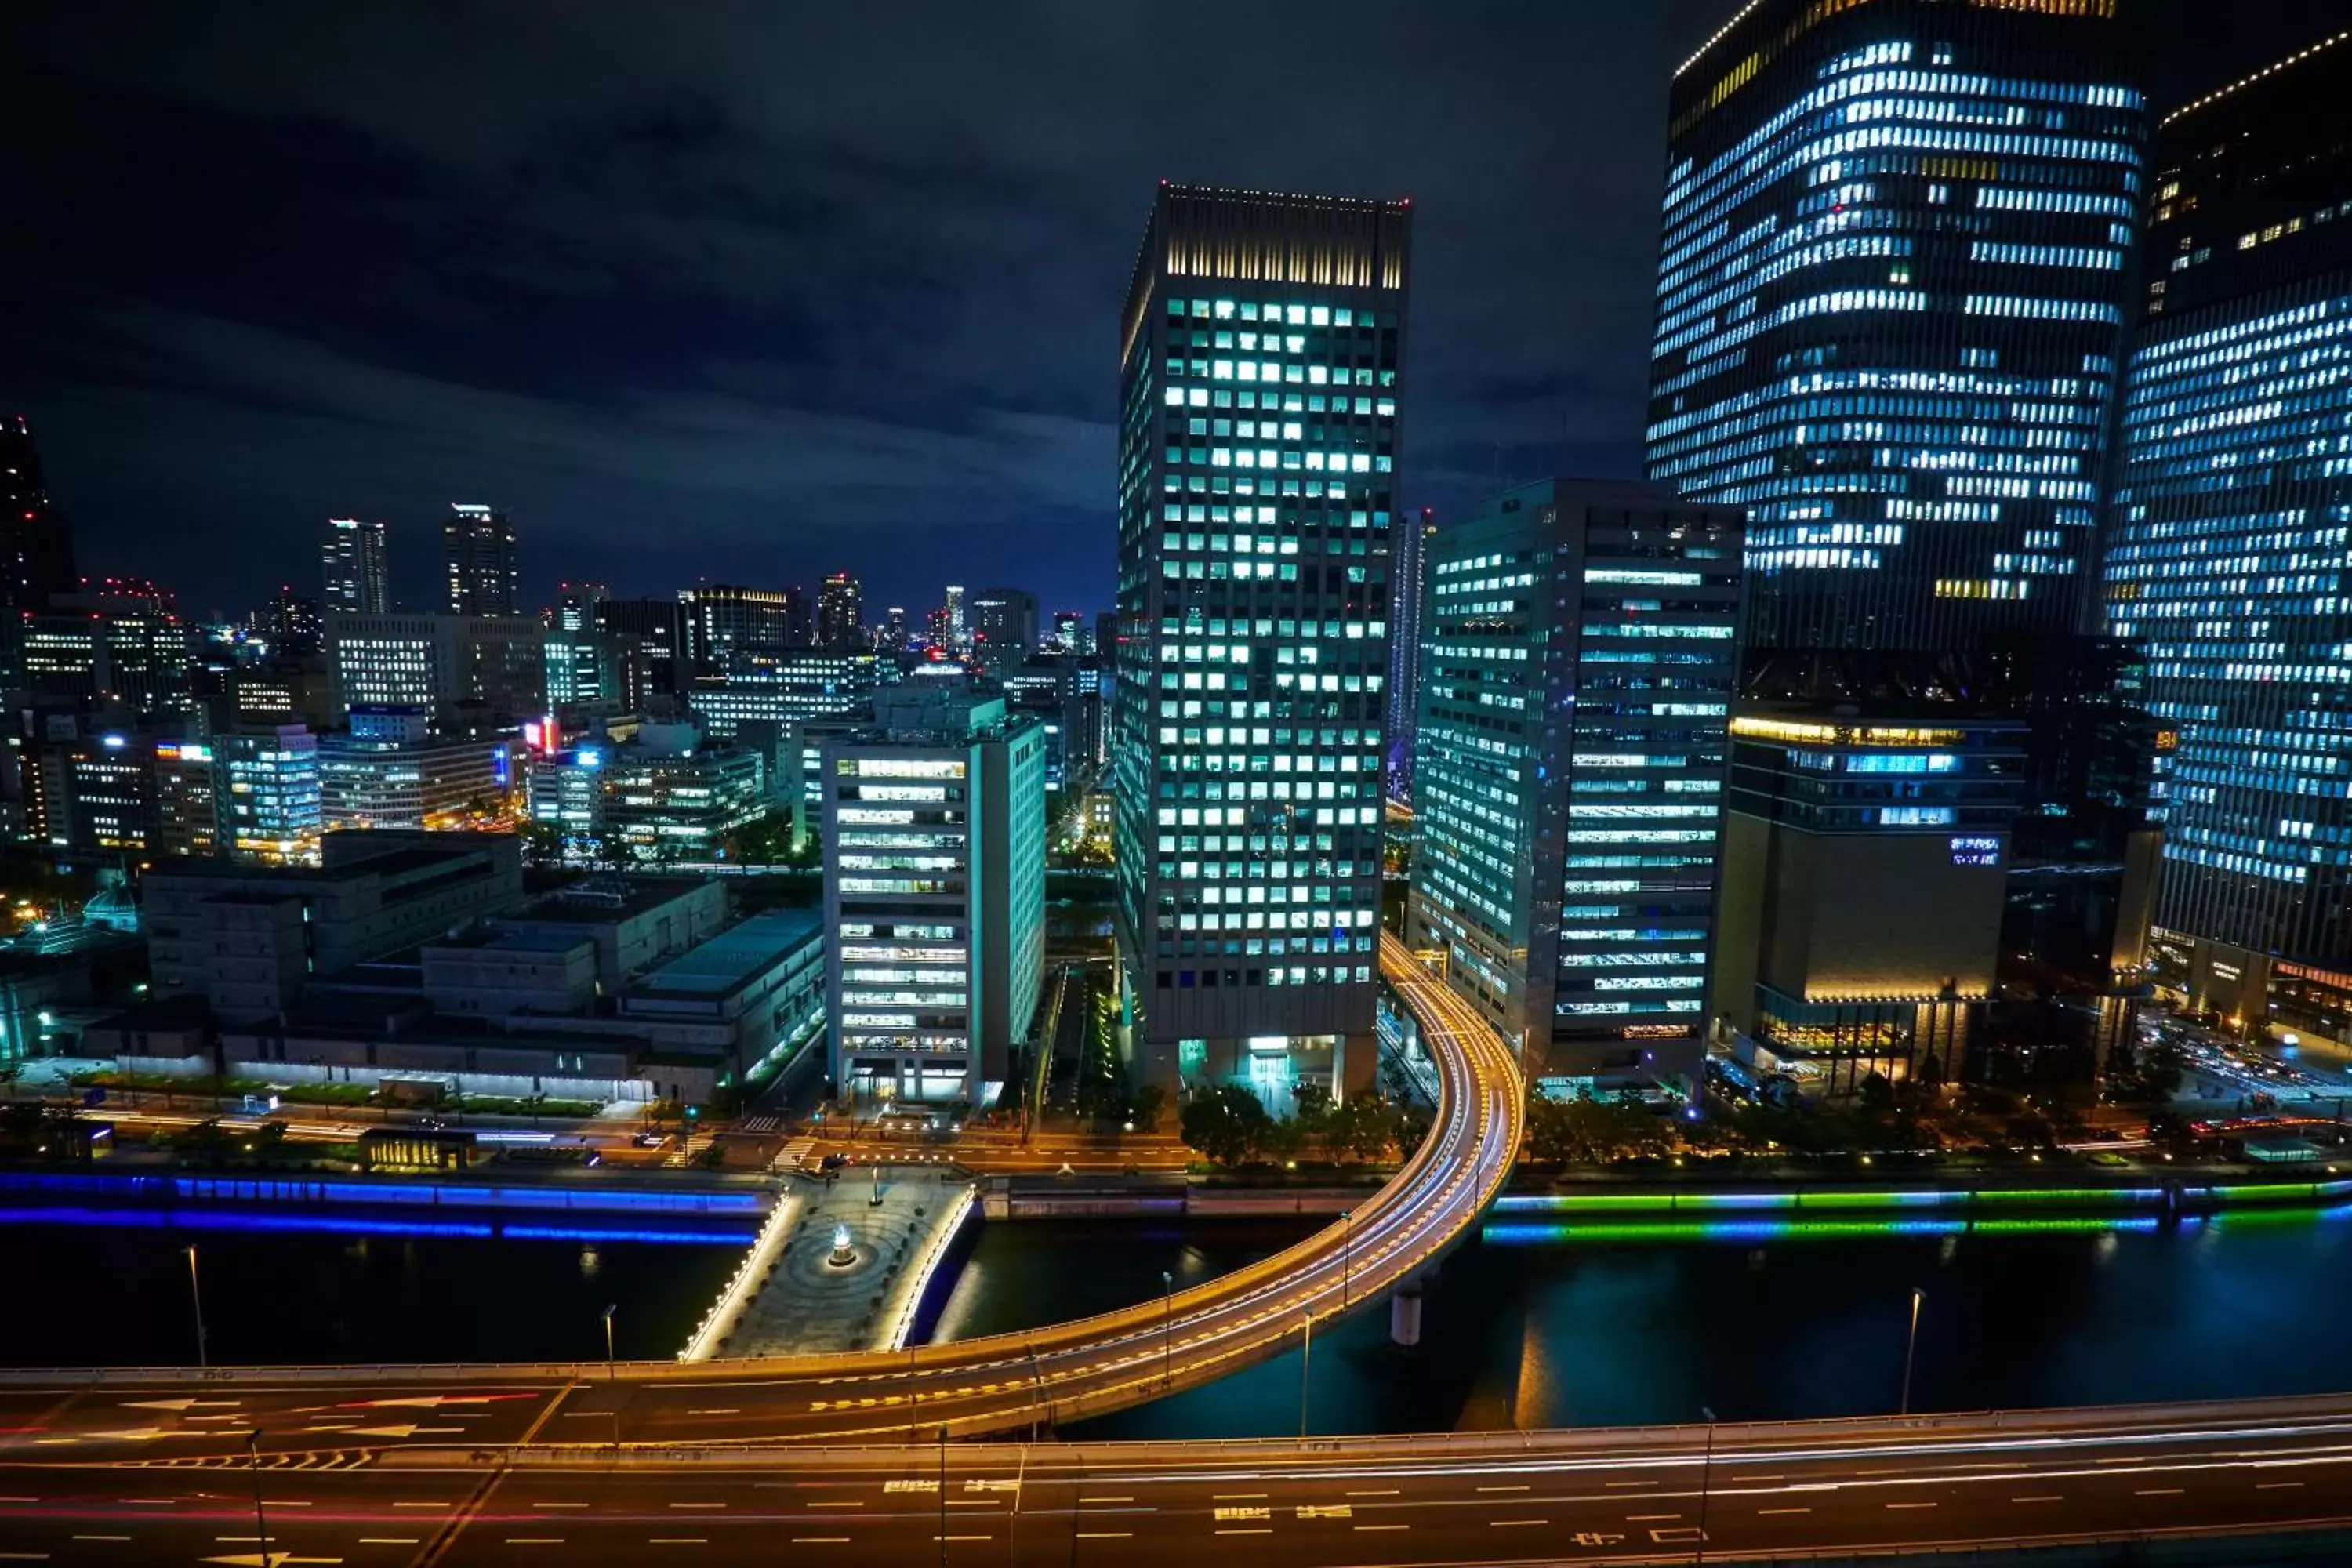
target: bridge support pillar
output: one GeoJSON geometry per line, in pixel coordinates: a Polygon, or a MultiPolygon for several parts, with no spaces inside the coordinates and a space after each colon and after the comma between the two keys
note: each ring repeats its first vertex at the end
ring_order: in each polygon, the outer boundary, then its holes
{"type": "Polygon", "coordinates": [[[1418,1345],[1422,1337],[1423,1289],[1420,1281],[1416,1279],[1398,1289],[1391,1298],[1391,1336],[1392,1343],[1402,1347],[1411,1348],[1418,1345]]]}

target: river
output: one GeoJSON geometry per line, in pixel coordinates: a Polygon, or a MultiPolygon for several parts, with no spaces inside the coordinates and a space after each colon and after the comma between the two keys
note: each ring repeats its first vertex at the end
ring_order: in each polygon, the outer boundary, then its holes
{"type": "MultiPolygon", "coordinates": [[[[2352,1207],[2322,1214],[2244,1215],[2161,1228],[1998,1236],[1481,1243],[1457,1251],[1428,1293],[1421,1347],[1391,1346],[1384,1309],[1316,1332],[1306,1416],[1323,1434],[1686,1421],[1708,1407],[1727,1420],[1891,1412],[1900,1394],[1910,1290],[1924,1288],[1914,1407],[1954,1410],[2352,1389],[2352,1344],[2334,1334],[2334,1307],[2352,1294],[2352,1207]]],[[[194,1236],[215,1362],[492,1359],[602,1355],[604,1307],[612,1303],[620,1356],[672,1354],[733,1268],[740,1247],[675,1241],[564,1241],[230,1233],[194,1236]]],[[[1305,1231],[1282,1223],[1003,1222],[984,1230],[939,1321],[942,1339],[1026,1327],[1158,1296],[1164,1269],[1182,1286],[1278,1249],[1305,1231]]],[[[187,1362],[194,1352],[184,1232],[18,1223],[0,1231],[0,1247],[23,1283],[12,1295],[8,1360],[51,1364],[187,1362]]],[[[1071,1429],[1087,1437],[1211,1437],[1293,1434],[1300,1424],[1301,1359],[1296,1351],[1203,1389],[1071,1429]]]]}

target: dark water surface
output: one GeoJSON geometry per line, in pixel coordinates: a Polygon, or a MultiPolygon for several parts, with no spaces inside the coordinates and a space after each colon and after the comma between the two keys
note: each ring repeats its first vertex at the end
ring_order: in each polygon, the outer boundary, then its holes
{"type": "MultiPolygon", "coordinates": [[[[1993,1408],[2352,1389],[2352,1337],[2341,1329],[2340,1303],[2352,1298],[2352,1209],[2324,1215],[2244,1215],[2165,1230],[2023,1235],[1468,1246],[1453,1256],[1428,1293],[1420,1348],[1391,1347],[1384,1308],[1316,1332],[1307,1425],[1321,1434],[1695,1420],[1705,1405],[1727,1420],[1889,1412],[1899,1395],[1910,1289],[1927,1289],[1913,1402],[1918,1409],[1993,1408]]],[[[613,1302],[622,1357],[674,1353],[740,1256],[734,1245],[233,1234],[196,1236],[215,1362],[588,1358],[603,1354],[602,1309],[613,1302]]],[[[1277,1250],[1309,1228],[1287,1223],[1003,1222],[984,1230],[940,1319],[940,1339],[1045,1324],[1159,1296],[1163,1268],[1182,1287],[1277,1250]]],[[[184,1233],[26,1224],[0,1227],[0,1256],[12,1276],[8,1362],[43,1364],[186,1363],[194,1358],[184,1233]]],[[[1299,1429],[1302,1359],[1295,1350],[1215,1385],[1073,1429],[1095,1437],[1276,1436],[1299,1429]]]]}

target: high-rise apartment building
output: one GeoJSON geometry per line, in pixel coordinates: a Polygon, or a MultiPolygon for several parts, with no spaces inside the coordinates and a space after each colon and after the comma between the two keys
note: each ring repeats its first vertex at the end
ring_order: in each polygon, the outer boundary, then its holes
{"type": "Polygon", "coordinates": [[[2220,85],[2167,115],[2157,134],[2142,325],[2127,366],[2105,592],[2109,629],[2143,647],[2147,706],[2176,737],[2155,947],[2165,980],[2194,1003],[2263,1028],[2352,1039],[2352,468],[2346,454],[2346,409],[2352,406],[2352,146],[2343,108],[2352,92],[2352,34],[2336,34],[2233,84],[2220,85]]]}
{"type": "Polygon", "coordinates": [[[1371,1083],[1383,810],[1380,771],[1390,616],[1389,545],[1395,508],[1411,209],[1407,203],[1160,185],[1133,271],[1121,329],[1117,693],[1113,723],[1124,1031],[1141,1079],[1249,1081],[1280,1110],[1301,1081],[1348,1092],[1371,1083]]]}
{"type": "Polygon", "coordinates": [[[1756,0],[1681,66],[1674,79],[1647,440],[1649,474],[1692,497],[1748,509],[1751,667],[1815,650],[1944,651],[1999,637],[2074,632],[2092,574],[2103,435],[2116,388],[2124,281],[2140,214],[2146,108],[2137,82],[2138,11],[2129,1],[1756,0]]]}
{"type": "Polygon", "coordinates": [[[833,737],[823,747],[822,781],[832,1078],[844,1096],[981,1102],[986,1086],[1006,1080],[1011,1046],[1027,1036],[1037,1004],[1044,967],[1045,744],[1040,724],[958,676],[916,676],[879,693],[872,726],[833,737]]]}
{"type": "Polygon", "coordinates": [[[1423,647],[1423,624],[1425,560],[1429,541],[1436,531],[1430,510],[1424,507],[1417,517],[1402,521],[1391,531],[1391,609],[1386,715],[1387,750],[1384,762],[1390,795],[1410,801],[1412,791],[1415,725],[1423,647]]]}
{"type": "Polygon", "coordinates": [[[863,622],[862,592],[858,579],[846,572],[838,572],[825,578],[820,587],[816,607],[815,639],[817,646],[833,650],[846,650],[865,647],[866,639],[863,622]]]}
{"type": "Polygon", "coordinates": [[[321,548],[323,609],[331,612],[382,614],[390,609],[384,525],[380,521],[332,518],[326,523],[321,548]]]}
{"type": "Polygon", "coordinates": [[[515,530],[503,511],[480,504],[452,503],[452,515],[444,524],[449,610],[454,614],[477,616],[512,616],[519,612],[520,596],[515,530]]]}
{"type": "Polygon", "coordinates": [[[1517,1046],[1530,1077],[1590,1080],[1675,1079],[1697,1089],[1723,834],[1728,709],[1738,690],[1742,523],[1738,510],[1682,501],[1664,488],[1560,479],[1513,489],[1428,542],[1424,600],[1426,655],[1417,723],[1416,836],[1409,932],[1415,948],[1444,950],[1447,982],[1517,1046]]]}

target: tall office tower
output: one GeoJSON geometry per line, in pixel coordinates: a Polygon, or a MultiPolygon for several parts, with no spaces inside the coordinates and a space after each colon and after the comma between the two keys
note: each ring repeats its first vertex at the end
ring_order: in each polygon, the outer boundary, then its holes
{"type": "Polygon", "coordinates": [[[1936,654],[2006,637],[2075,631],[2092,572],[2102,436],[2115,394],[2126,264],[2138,222],[2146,112],[2136,81],[2141,15],[2131,0],[1756,0],[1679,68],[1674,81],[1647,440],[1649,474],[1690,497],[1748,509],[1750,687],[1793,693],[1843,651],[1936,654]]]}
{"type": "Polygon", "coordinates": [[[617,640],[604,630],[601,612],[610,589],[599,583],[562,583],[551,626],[547,629],[544,652],[547,700],[552,709],[612,710],[635,705],[625,703],[622,650],[617,640]]]}
{"type": "Polygon", "coordinates": [[[730,654],[737,648],[808,646],[811,641],[805,597],[798,589],[767,590],[728,584],[710,584],[678,592],[688,667],[696,674],[720,673],[730,654]]]}
{"type": "Polygon", "coordinates": [[[353,519],[331,519],[326,524],[321,548],[324,608],[329,611],[381,615],[390,609],[384,523],[353,519]]]}
{"type": "Polygon", "coordinates": [[[1045,741],[1041,724],[963,677],[925,675],[882,689],[871,724],[827,740],[821,771],[832,1076],[844,1095],[981,1102],[984,1085],[1005,1081],[1011,1044],[1026,1037],[1037,1002],[1044,963],[1045,741]]]}
{"type": "Polygon", "coordinates": [[[945,590],[944,599],[938,616],[939,622],[943,630],[943,645],[958,656],[968,651],[970,647],[970,629],[967,623],[964,590],[961,585],[949,585],[945,590]]]}
{"type": "Polygon", "coordinates": [[[215,742],[221,778],[219,837],[231,858],[265,863],[318,865],[322,827],[320,781],[317,738],[305,726],[296,725],[244,727],[215,742]]]}
{"type": "Polygon", "coordinates": [[[2127,369],[2105,585],[2109,628],[2146,648],[2148,708],[2176,730],[2156,948],[2163,978],[2193,1000],[2248,1024],[2346,1039],[2352,1032],[2352,701],[2344,681],[2352,626],[2352,470],[2344,455],[2345,408],[2352,405],[2352,152],[2342,109],[2352,90],[2352,35],[2340,34],[2169,113],[2158,130],[2144,320],[2127,369]]]}
{"type": "Polygon", "coordinates": [[[787,727],[811,719],[862,711],[869,706],[878,683],[877,655],[859,649],[817,648],[741,649],[730,657],[723,673],[696,678],[688,694],[691,710],[715,739],[732,740],[746,723],[768,723],[787,727]]]}
{"type": "Polygon", "coordinates": [[[505,513],[484,505],[452,503],[452,515],[444,524],[450,612],[467,616],[510,616],[518,613],[520,599],[515,531],[505,513]]]}
{"type": "Polygon", "coordinates": [[[907,614],[903,607],[892,606],[887,609],[877,646],[878,652],[896,654],[907,651],[911,637],[907,614]]]}
{"type": "Polygon", "coordinates": [[[845,571],[827,576],[820,587],[816,610],[815,644],[821,647],[839,651],[861,648],[866,645],[862,615],[862,593],[858,579],[845,571]]]}
{"type": "Polygon", "coordinates": [[[1076,611],[1059,611],[1053,614],[1051,622],[1050,645],[1057,650],[1066,654],[1079,654],[1092,651],[1085,646],[1086,637],[1083,624],[1084,617],[1076,611]]]}
{"type": "Polygon", "coordinates": [[[1417,519],[1409,519],[1393,530],[1391,543],[1391,621],[1387,691],[1385,765],[1388,794],[1409,802],[1412,794],[1414,736],[1423,647],[1423,575],[1428,540],[1436,533],[1430,509],[1423,508],[1417,519]]]}
{"type": "Polygon", "coordinates": [[[24,416],[17,416],[0,421],[0,610],[12,613],[45,608],[51,595],[74,592],[79,586],[68,521],[50,500],[39,450],[24,416]]]}
{"type": "Polygon", "coordinates": [[[604,600],[596,606],[597,627],[623,646],[624,706],[631,710],[644,712],[648,698],[662,695],[676,696],[682,685],[679,668],[684,637],[682,605],[675,599],[604,600]]]}
{"type": "Polygon", "coordinates": [[[1161,184],[1147,224],[1124,312],[1121,353],[1115,791],[1124,1033],[1140,1079],[1249,1082],[1281,1111],[1301,1081],[1353,1093],[1374,1079],[1373,1010],[1383,814],[1379,770],[1390,609],[1388,547],[1395,502],[1411,209],[1408,203],[1244,192],[1161,184]]]}
{"type": "Polygon", "coordinates": [[[326,635],[340,708],[415,707],[429,713],[436,729],[447,734],[514,722],[543,714],[547,700],[546,631],[537,616],[486,616],[395,614],[378,616],[338,615],[328,617],[326,635]]]}
{"type": "Polygon", "coordinates": [[[1687,1093],[1697,1089],[1723,828],[1728,707],[1738,689],[1742,523],[1738,509],[1683,502],[1664,487],[1557,479],[1510,489],[1427,542],[1426,665],[1421,691],[1411,942],[1447,952],[1447,982],[1517,1044],[1530,1076],[1620,1082],[1679,1079],[1687,1093]]]}
{"type": "Polygon", "coordinates": [[[1038,607],[1035,595],[1021,589],[998,587],[982,590],[971,602],[974,646],[992,668],[1000,669],[1013,667],[1037,648],[1038,607]]]}

